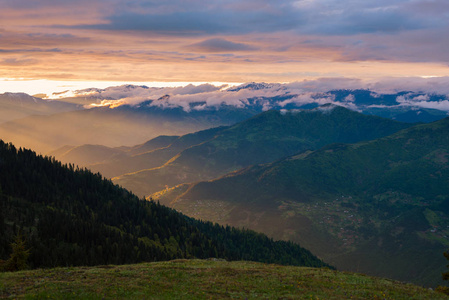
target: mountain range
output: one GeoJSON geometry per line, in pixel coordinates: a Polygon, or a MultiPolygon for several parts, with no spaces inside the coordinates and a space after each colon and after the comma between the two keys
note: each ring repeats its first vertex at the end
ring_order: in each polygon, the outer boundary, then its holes
{"type": "MultiPolygon", "coordinates": [[[[214,135],[205,136],[194,145],[190,144],[170,158],[165,157],[165,163],[146,169],[136,169],[129,173],[112,178],[114,182],[123,186],[142,196],[182,183],[203,180],[209,180],[254,164],[266,163],[309,150],[314,150],[331,143],[342,142],[353,142],[372,139],[387,135],[412,125],[372,116],[368,116],[337,106],[329,104],[310,110],[300,110],[285,112],[272,110],[263,113],[230,127],[208,130],[214,135]]],[[[162,162],[156,157],[162,153],[167,153],[168,148],[133,157],[140,162],[133,165],[138,166],[148,166],[148,162],[162,162]]],[[[115,161],[111,164],[130,166],[129,159],[123,162],[115,161]]],[[[92,166],[93,171],[97,171],[96,166],[92,166]]]]}
{"type": "Polygon", "coordinates": [[[237,111],[232,107],[224,108],[219,111],[211,110],[200,112],[186,112],[180,108],[163,109],[156,107],[137,107],[125,105],[116,108],[100,107],[42,116],[32,116],[0,124],[0,136],[5,140],[24,147],[32,148],[41,153],[47,153],[63,146],[70,145],[98,144],[110,147],[119,147],[125,145],[135,145],[163,134],[172,135],[180,135],[216,126],[232,124],[252,115],[243,110],[237,111]]]}
{"type": "MultiPolygon", "coordinates": [[[[233,230],[227,235],[227,225],[249,228],[266,234],[272,238],[297,242],[339,268],[433,286],[440,283],[440,274],[445,263],[442,253],[449,247],[448,183],[447,98],[443,95],[406,91],[384,94],[368,90],[332,90],[324,92],[302,90],[287,84],[250,83],[226,89],[208,85],[167,90],[136,86],[129,86],[81,91],[73,97],[50,101],[22,94],[0,94],[0,105],[6,110],[0,121],[0,137],[21,147],[30,147],[70,165],[64,167],[52,158],[37,158],[57,165],[56,169],[29,158],[35,155],[21,149],[12,151],[27,156],[31,170],[10,166],[10,171],[3,170],[0,195],[9,202],[3,209],[9,217],[0,227],[6,230],[5,239],[10,239],[18,226],[26,229],[33,247],[41,254],[33,258],[35,266],[48,266],[75,257],[75,264],[90,264],[101,261],[100,257],[109,257],[115,264],[142,260],[142,250],[160,259],[179,257],[206,257],[212,253],[226,257],[260,259],[256,251],[271,252],[255,246],[246,254],[232,245],[247,233],[233,230]],[[162,231],[150,234],[150,241],[142,237],[142,228],[149,224],[148,216],[140,216],[133,222],[137,210],[158,211],[155,220],[164,220],[164,207],[152,201],[146,204],[128,192],[75,165],[89,168],[137,194],[170,206],[192,217],[219,222],[224,227],[183,219],[171,221],[182,224],[182,233],[170,240],[172,229],[167,225],[153,225],[162,231]],[[70,220],[66,228],[60,221],[58,227],[78,232],[75,228],[82,228],[91,237],[61,233],[44,220],[70,220]],[[220,248],[217,237],[231,237],[232,254],[220,248]],[[64,254],[45,257],[43,253],[53,246],[64,254]],[[60,189],[70,181],[81,184],[68,190],[60,189]],[[95,249],[81,241],[99,239],[95,249]],[[192,247],[197,236],[201,236],[200,249],[192,247]],[[98,191],[85,188],[91,184],[103,186],[98,191]],[[111,224],[104,211],[118,219],[111,224]],[[55,241],[44,230],[63,239],[55,241]],[[129,261],[123,256],[125,252],[133,253],[129,261]],[[31,216],[36,210],[40,216],[33,221],[31,216]],[[101,198],[102,193],[117,203],[101,198]],[[70,204],[73,199],[88,202],[70,204]],[[135,251],[121,244],[134,245],[135,251]],[[131,201],[119,200],[120,194],[131,201]],[[199,229],[189,228],[192,221],[199,229]],[[109,236],[105,241],[99,235],[109,236]]],[[[289,243],[278,246],[283,262],[300,262],[302,258],[288,258],[287,252],[295,251],[289,243]]],[[[0,163],[1,168],[18,159],[9,154],[0,163]]],[[[2,251],[4,258],[8,250],[7,245],[2,251]]]]}
{"type": "Polygon", "coordinates": [[[53,101],[43,100],[40,98],[31,96],[24,93],[4,93],[0,95],[0,123],[11,121],[33,115],[48,115],[70,111],[83,109],[82,105],[57,100],[53,101]]]}
{"type": "Polygon", "coordinates": [[[439,283],[444,260],[441,254],[449,247],[449,179],[449,117],[433,123],[413,126],[383,138],[351,144],[331,144],[314,151],[308,151],[270,163],[250,167],[214,180],[182,185],[154,194],[153,198],[191,216],[252,229],[265,233],[272,237],[296,241],[300,243],[339,268],[408,281],[432,284],[439,283]]]}
{"type": "Polygon", "coordinates": [[[41,153],[46,154],[61,147],[69,145],[76,147],[86,144],[95,144],[110,147],[132,146],[161,135],[182,135],[217,126],[231,125],[268,110],[312,109],[327,103],[339,105],[369,115],[376,115],[405,122],[431,122],[445,117],[449,110],[448,101],[445,95],[431,94],[421,92],[403,91],[390,94],[379,93],[369,90],[341,90],[315,91],[304,86],[298,87],[286,84],[247,83],[239,86],[225,89],[211,85],[189,86],[182,88],[152,88],[128,85],[103,89],[91,89],[76,91],[73,95],[53,94],[57,99],[50,100],[18,93],[7,93],[0,95],[0,137],[19,146],[31,148],[41,153]]]}
{"type": "Polygon", "coordinates": [[[442,253],[449,244],[445,241],[447,220],[444,198],[448,191],[442,189],[430,196],[427,184],[445,187],[448,183],[444,176],[447,161],[445,152],[444,123],[447,119],[426,125],[417,125],[361,114],[342,107],[329,104],[314,109],[265,112],[232,126],[210,129],[182,136],[162,136],[141,145],[121,149],[122,154],[100,163],[92,164],[90,168],[112,177],[122,172],[131,172],[114,178],[114,182],[128,188],[142,196],[153,193],[152,198],[194,217],[257,230],[277,239],[293,240],[311,249],[339,268],[433,285],[441,279],[434,269],[426,271],[425,264],[437,269],[444,265],[442,253]],[[419,169],[422,163],[413,162],[425,155],[434,164],[419,169]],[[426,253],[426,257],[410,265],[409,260],[420,253],[426,253]],[[412,155],[412,162],[408,161],[407,155],[412,155]],[[427,150],[419,150],[419,146],[425,146],[427,150]],[[422,227],[414,227],[419,220],[422,227]],[[334,152],[338,156],[327,157],[334,152]],[[400,184],[408,184],[398,190],[400,184]],[[430,132],[427,137],[422,132],[430,132]]]}

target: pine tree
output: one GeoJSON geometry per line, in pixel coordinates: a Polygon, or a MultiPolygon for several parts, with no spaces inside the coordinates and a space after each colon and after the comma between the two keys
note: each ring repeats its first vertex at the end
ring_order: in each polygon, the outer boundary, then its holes
{"type": "Polygon", "coordinates": [[[11,243],[12,252],[8,260],[5,262],[3,267],[5,271],[16,271],[23,270],[28,268],[27,261],[28,257],[30,254],[30,250],[26,248],[25,239],[21,232],[19,231],[15,238],[14,242],[11,243]]]}
{"type": "MultiPolygon", "coordinates": [[[[445,280],[449,280],[449,271],[442,273],[442,279],[445,280]]],[[[449,250],[448,252],[444,252],[443,254],[448,261],[449,259],[449,250]]],[[[449,268],[449,265],[446,266],[449,268]]]]}
{"type": "MultiPolygon", "coordinates": [[[[446,294],[449,295],[449,287],[443,286],[438,286],[436,290],[438,291],[446,294]]],[[[449,271],[442,273],[442,279],[445,280],[449,280],[449,271]]],[[[448,252],[444,252],[443,254],[448,261],[449,259],[449,250],[448,252]]],[[[449,265],[446,266],[449,268],[449,265]]]]}

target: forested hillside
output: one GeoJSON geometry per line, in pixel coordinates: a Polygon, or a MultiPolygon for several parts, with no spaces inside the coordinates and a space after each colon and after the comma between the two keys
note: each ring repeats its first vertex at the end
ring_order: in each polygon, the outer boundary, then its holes
{"type": "MultiPolygon", "coordinates": [[[[314,109],[273,111],[264,112],[230,127],[215,131],[214,135],[173,155],[166,163],[152,168],[136,170],[132,173],[114,177],[113,181],[129,189],[140,196],[147,195],[178,184],[212,179],[254,164],[267,163],[309,150],[315,150],[332,143],[349,143],[378,138],[391,134],[412,125],[378,117],[364,115],[339,106],[327,104],[314,109]]],[[[150,155],[145,156],[145,160],[152,161],[157,160],[156,151],[150,155]]],[[[143,157],[139,157],[140,165],[145,165],[143,157]]],[[[119,161],[115,164],[131,165],[131,163],[123,163],[119,161]]]]}
{"type": "Polygon", "coordinates": [[[171,259],[176,258],[203,258],[216,257],[231,260],[245,260],[296,265],[303,265],[320,267],[326,265],[308,251],[291,242],[275,242],[261,234],[246,230],[240,230],[191,219],[157,203],[140,200],[136,196],[89,171],[64,165],[53,159],[35,155],[34,151],[19,149],[0,140],[0,259],[7,259],[11,251],[10,244],[19,230],[26,238],[26,244],[30,251],[29,264],[31,268],[76,265],[118,264],[171,259]]]}
{"type": "Polygon", "coordinates": [[[133,147],[126,151],[123,156],[92,165],[87,166],[90,169],[99,172],[106,177],[110,178],[137,171],[159,167],[166,163],[181,152],[186,149],[205,142],[211,139],[216,135],[228,127],[221,126],[191,133],[178,137],[169,144],[161,147],[152,149],[144,145],[150,145],[155,143],[155,141],[160,140],[162,136],[157,137],[149,141],[144,144],[133,147]]]}
{"type": "Polygon", "coordinates": [[[449,117],[433,123],[414,126],[387,137],[371,141],[352,144],[335,144],[284,159],[270,164],[255,166],[216,180],[181,186],[158,194],[159,200],[191,216],[254,229],[274,237],[297,241],[339,268],[423,284],[436,285],[441,281],[441,271],[445,264],[442,254],[449,246],[449,117]]]}

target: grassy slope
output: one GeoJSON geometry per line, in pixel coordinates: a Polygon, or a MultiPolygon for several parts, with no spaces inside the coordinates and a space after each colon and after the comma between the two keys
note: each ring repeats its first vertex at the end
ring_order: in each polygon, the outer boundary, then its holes
{"type": "Polygon", "coordinates": [[[299,267],[289,267],[248,262],[234,262],[203,260],[175,260],[177,261],[149,263],[133,265],[46,269],[0,274],[0,298],[45,298],[68,299],[81,298],[85,299],[128,298],[184,299],[189,298],[201,299],[218,298],[260,299],[271,298],[294,299],[449,299],[449,297],[434,291],[409,284],[358,274],[322,269],[299,267]]]}

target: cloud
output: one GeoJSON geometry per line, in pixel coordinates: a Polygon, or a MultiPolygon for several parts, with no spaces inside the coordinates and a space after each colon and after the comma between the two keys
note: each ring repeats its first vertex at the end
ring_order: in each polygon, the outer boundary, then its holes
{"type": "Polygon", "coordinates": [[[164,89],[164,91],[168,91],[172,94],[176,95],[197,94],[208,92],[212,92],[217,91],[223,88],[223,86],[215,86],[211,84],[205,84],[197,85],[189,84],[183,87],[177,87],[169,89],[164,89]]]}
{"type": "Polygon", "coordinates": [[[8,58],[0,61],[0,65],[7,66],[22,66],[33,65],[38,63],[38,61],[34,59],[22,59],[12,58],[8,58]]]}
{"type": "Polygon", "coordinates": [[[106,23],[84,26],[90,28],[108,30],[117,30],[150,31],[167,34],[205,35],[210,34],[244,34],[254,32],[267,32],[294,31],[304,34],[333,35],[351,35],[365,33],[389,33],[427,28],[447,23],[441,14],[441,21],[419,11],[419,5],[434,11],[447,5],[442,2],[432,3],[428,1],[414,1],[413,5],[403,0],[381,1],[363,1],[317,0],[313,1],[303,0],[283,0],[273,1],[267,0],[227,1],[211,0],[206,4],[202,1],[185,1],[177,0],[168,2],[160,1],[136,1],[131,4],[118,3],[113,12],[105,16],[106,23]]]}
{"type": "MultiPolygon", "coordinates": [[[[448,97],[449,93],[449,77],[447,78],[418,78],[398,79],[394,80],[390,78],[374,82],[355,79],[327,78],[283,84],[249,83],[235,87],[219,86],[208,84],[195,85],[189,84],[185,86],[160,88],[143,86],[127,85],[117,86],[100,89],[93,88],[75,91],[71,91],[55,94],[53,98],[76,97],[91,99],[92,104],[88,107],[107,106],[113,108],[122,105],[138,106],[143,105],[164,108],[181,108],[186,111],[212,109],[224,105],[228,105],[242,108],[247,106],[257,104],[263,111],[275,107],[286,108],[314,103],[320,105],[328,103],[344,106],[350,109],[359,111],[356,94],[350,93],[342,100],[337,101],[335,95],[329,91],[345,89],[349,90],[364,89],[370,90],[370,94],[374,99],[380,98],[382,94],[395,94],[399,92],[409,91],[398,96],[396,100],[398,106],[406,106],[428,108],[432,108],[449,111],[448,97]]],[[[386,107],[374,103],[369,107],[386,107]]]]}
{"type": "Polygon", "coordinates": [[[205,52],[226,52],[247,51],[253,51],[259,49],[257,47],[242,43],[238,43],[230,41],[220,38],[211,38],[213,39],[208,39],[201,42],[190,45],[188,48],[197,50],[205,52]]]}
{"type": "Polygon", "coordinates": [[[347,102],[354,102],[355,100],[355,96],[353,94],[349,94],[349,95],[345,97],[344,101],[347,102]]]}
{"type": "Polygon", "coordinates": [[[314,103],[321,105],[329,103],[333,103],[335,99],[334,95],[329,94],[325,94],[310,92],[306,92],[296,95],[289,99],[284,100],[278,103],[279,107],[284,107],[288,105],[289,104],[303,105],[307,104],[314,103]]]}
{"type": "Polygon", "coordinates": [[[422,102],[426,102],[430,100],[430,99],[429,95],[414,95],[413,93],[409,93],[409,94],[398,96],[396,99],[397,102],[401,104],[407,103],[409,104],[422,102]]]}
{"type": "Polygon", "coordinates": [[[408,93],[410,94],[402,95],[397,97],[396,100],[400,105],[401,106],[407,106],[425,108],[432,109],[436,109],[449,112],[449,100],[429,101],[431,97],[427,94],[421,95],[416,95],[413,93],[408,93]]]}
{"type": "Polygon", "coordinates": [[[418,107],[431,109],[435,109],[445,111],[449,113],[449,102],[448,100],[444,100],[442,101],[427,101],[415,102],[413,105],[418,107]]]}
{"type": "Polygon", "coordinates": [[[163,107],[182,107],[188,110],[191,102],[198,102],[196,101],[188,101],[178,100],[193,95],[196,97],[203,94],[212,93],[221,90],[225,86],[215,86],[211,84],[205,84],[197,85],[189,84],[185,86],[158,88],[144,86],[126,85],[110,87],[103,89],[92,88],[88,89],[73,91],[68,90],[62,93],[54,94],[52,98],[76,97],[83,98],[88,98],[92,99],[92,107],[101,106],[109,106],[116,107],[122,105],[138,105],[144,101],[153,100],[157,100],[153,105],[163,107]],[[163,97],[169,95],[172,97],[163,97]]]}
{"type": "Polygon", "coordinates": [[[447,0],[383,0],[371,1],[349,0],[227,0],[178,0],[166,1],[144,0],[104,0],[56,1],[52,0],[32,1],[23,0],[3,1],[0,16],[1,36],[0,49],[18,53],[28,51],[29,57],[54,53],[46,64],[22,69],[19,74],[14,68],[0,70],[0,77],[53,78],[58,74],[72,74],[74,79],[83,80],[148,81],[224,81],[228,82],[265,81],[289,82],[328,76],[375,78],[393,76],[448,75],[449,19],[447,15],[449,8],[447,0]],[[216,56],[220,54],[233,54],[233,57],[216,56]]]}
{"type": "Polygon", "coordinates": [[[387,77],[375,79],[341,78],[340,77],[334,78],[328,77],[330,78],[321,78],[313,80],[306,80],[285,84],[286,88],[297,91],[319,92],[323,93],[332,90],[346,89],[350,90],[361,89],[368,89],[374,93],[387,94],[394,94],[399,92],[408,91],[419,93],[434,94],[449,95],[449,77],[387,77]]]}
{"type": "Polygon", "coordinates": [[[439,16],[445,16],[449,10],[449,2],[445,0],[422,0],[420,1],[410,1],[405,4],[405,9],[414,13],[422,15],[428,15],[432,17],[439,16]]]}
{"type": "Polygon", "coordinates": [[[318,92],[326,92],[330,90],[343,89],[355,89],[362,88],[366,85],[364,84],[361,79],[349,78],[342,78],[336,77],[338,78],[322,78],[314,80],[307,80],[285,84],[288,88],[301,91],[318,92]]]}
{"type": "Polygon", "coordinates": [[[255,32],[276,32],[284,30],[290,30],[302,22],[299,13],[292,4],[296,1],[289,0],[274,1],[270,0],[222,1],[218,0],[204,1],[191,1],[176,0],[172,1],[135,1],[131,3],[121,2],[117,4],[112,12],[104,16],[104,22],[86,25],[74,26],[76,28],[98,29],[114,31],[118,30],[150,32],[171,35],[200,35],[223,34],[241,34],[255,32]]]}
{"type": "Polygon", "coordinates": [[[12,53],[13,52],[17,53],[21,52],[38,53],[60,53],[64,54],[70,51],[64,50],[60,47],[85,47],[96,43],[91,38],[87,37],[78,36],[71,34],[57,34],[37,32],[31,33],[26,33],[10,32],[8,31],[3,34],[0,40],[0,52],[7,53],[7,52],[12,53]]]}
{"type": "Polygon", "coordinates": [[[57,48],[49,49],[34,48],[32,49],[0,49],[0,53],[19,53],[28,52],[43,53],[48,52],[46,53],[57,52],[61,52],[63,51],[57,48]]]}
{"type": "MultiPolygon", "coordinates": [[[[58,0],[58,1],[57,5],[54,0],[47,0],[31,1],[31,2],[27,0],[16,0],[12,1],[2,1],[2,5],[4,8],[25,9],[38,9],[43,7],[47,8],[57,6],[67,6],[71,7],[73,5],[73,1],[69,0],[58,0]]],[[[92,2],[92,1],[85,0],[81,0],[76,2],[79,4],[82,3],[86,4],[87,3],[92,2]]],[[[98,2],[99,1],[94,1],[94,2],[98,2]]]]}
{"type": "MultiPolygon", "coordinates": [[[[310,18],[307,24],[302,31],[308,33],[322,35],[344,35],[369,34],[380,33],[389,34],[406,31],[428,28],[433,26],[434,21],[431,19],[405,13],[402,8],[400,1],[393,1],[398,5],[390,5],[380,4],[376,7],[367,6],[366,4],[343,1],[337,1],[340,3],[335,3],[335,1],[327,1],[331,3],[331,8],[320,10],[316,6],[312,9],[308,9],[310,18]]],[[[325,1],[316,1],[317,6],[321,3],[325,1]]]]}
{"type": "Polygon", "coordinates": [[[107,24],[84,25],[76,27],[89,29],[139,31],[143,31],[174,35],[191,35],[214,34],[221,32],[229,32],[231,27],[223,19],[224,15],[215,15],[204,12],[181,12],[171,13],[166,15],[162,14],[146,14],[130,12],[124,12],[107,17],[107,24]]]}
{"type": "Polygon", "coordinates": [[[71,92],[69,91],[55,95],[55,98],[74,97],[86,98],[90,97],[95,104],[91,106],[98,106],[96,99],[100,99],[99,103],[103,106],[133,105],[139,105],[143,102],[151,100],[150,106],[156,106],[164,108],[181,107],[188,112],[192,109],[191,104],[196,103],[200,103],[193,108],[199,110],[209,107],[217,107],[225,104],[239,107],[243,107],[250,102],[247,99],[255,97],[272,97],[279,94],[279,90],[271,88],[264,90],[260,90],[242,89],[238,91],[227,91],[223,89],[227,86],[216,86],[209,84],[196,85],[190,84],[183,87],[151,88],[144,86],[136,86],[128,85],[111,87],[104,89],[88,89],[71,92]]]}
{"type": "Polygon", "coordinates": [[[449,95],[449,77],[433,77],[429,78],[415,77],[406,77],[404,78],[385,78],[380,80],[372,81],[366,81],[364,85],[367,89],[368,88],[373,91],[380,93],[396,93],[402,91],[408,91],[428,93],[430,94],[434,93],[438,94],[449,95]]]}

